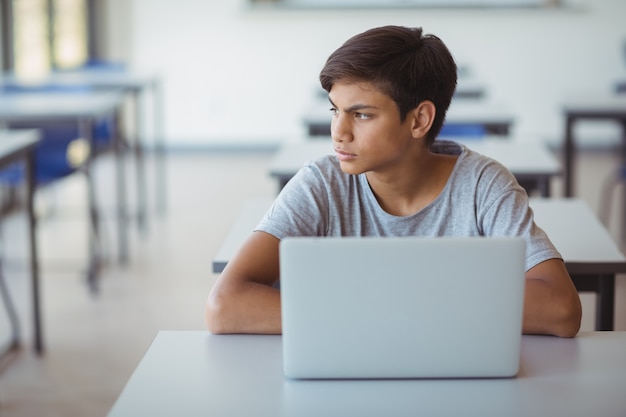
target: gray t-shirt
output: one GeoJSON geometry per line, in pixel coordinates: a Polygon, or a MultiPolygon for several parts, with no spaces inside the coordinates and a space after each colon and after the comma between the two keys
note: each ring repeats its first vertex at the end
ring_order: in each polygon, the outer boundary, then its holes
{"type": "Polygon", "coordinates": [[[526,260],[525,265],[527,270],[543,261],[561,256],[543,231],[534,223],[532,210],[528,205],[528,196],[512,174],[501,164],[454,142],[437,140],[432,148],[433,152],[447,154],[458,155],[458,160],[441,194],[431,203],[416,213],[408,216],[395,216],[384,211],[377,201],[364,174],[350,175],[343,172],[335,156],[326,156],[305,164],[285,186],[255,230],[264,231],[280,239],[290,236],[464,236],[520,236],[526,239],[526,260]]]}

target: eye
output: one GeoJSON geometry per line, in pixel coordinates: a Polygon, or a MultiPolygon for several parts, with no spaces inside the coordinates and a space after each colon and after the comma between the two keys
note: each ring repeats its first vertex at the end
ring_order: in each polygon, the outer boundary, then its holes
{"type": "Polygon", "coordinates": [[[367,120],[371,118],[371,115],[365,113],[355,112],[354,115],[355,118],[361,120],[367,120]]]}
{"type": "Polygon", "coordinates": [[[337,113],[339,113],[337,108],[333,107],[329,109],[332,115],[335,116],[339,114],[337,113]]]}

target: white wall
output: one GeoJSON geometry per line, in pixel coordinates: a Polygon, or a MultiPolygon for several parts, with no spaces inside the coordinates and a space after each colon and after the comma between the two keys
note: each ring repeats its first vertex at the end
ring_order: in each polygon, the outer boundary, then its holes
{"type": "MultiPolygon", "coordinates": [[[[517,116],[515,133],[534,133],[550,139],[559,139],[563,129],[559,104],[562,97],[576,91],[610,91],[616,79],[626,79],[626,58],[623,51],[626,40],[626,0],[577,0],[577,8],[561,10],[410,9],[394,10],[261,10],[248,7],[246,0],[110,0],[108,21],[111,28],[108,44],[111,57],[126,59],[137,70],[157,71],[164,79],[166,102],[166,135],[169,146],[268,145],[301,131],[300,118],[317,86],[317,75],[327,56],[347,38],[370,27],[388,24],[422,26],[426,32],[437,34],[446,42],[459,63],[470,67],[474,75],[487,84],[490,99],[506,104],[517,116]]],[[[592,129],[595,135],[616,136],[615,129],[610,126],[592,129]]]]}

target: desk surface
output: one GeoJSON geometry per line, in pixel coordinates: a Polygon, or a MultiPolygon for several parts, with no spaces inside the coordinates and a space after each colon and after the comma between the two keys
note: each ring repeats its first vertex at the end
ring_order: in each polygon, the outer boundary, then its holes
{"type": "Polygon", "coordinates": [[[98,117],[108,114],[122,104],[123,94],[114,92],[95,92],[86,94],[31,93],[21,94],[0,94],[0,119],[14,121],[26,120],[61,119],[65,118],[98,117]]]}
{"type": "Polygon", "coordinates": [[[158,78],[155,76],[126,71],[86,70],[73,70],[67,71],[54,72],[40,80],[34,81],[23,81],[19,79],[12,74],[5,74],[0,77],[0,85],[16,86],[21,87],[33,87],[54,85],[57,86],[71,86],[82,85],[94,88],[121,89],[139,89],[146,88],[152,85],[158,78]]]}
{"type": "MultiPolygon", "coordinates": [[[[532,141],[494,139],[490,138],[463,141],[452,138],[450,139],[464,144],[479,153],[499,161],[516,175],[543,175],[552,176],[561,174],[561,165],[559,161],[550,151],[545,144],[532,141]]],[[[324,155],[334,154],[333,146],[329,137],[328,140],[311,140],[303,139],[292,142],[287,142],[280,147],[270,164],[270,175],[282,178],[290,178],[308,161],[324,155]]]]}
{"type": "Polygon", "coordinates": [[[136,416],[272,416],[448,416],[619,416],[626,415],[626,332],[584,332],[571,340],[544,336],[523,336],[522,341],[520,373],[517,378],[506,379],[294,381],[285,379],[282,372],[282,345],[280,336],[240,335],[216,336],[204,331],[161,331],[156,337],[111,410],[109,417],[136,416]]]}
{"type": "Polygon", "coordinates": [[[24,153],[35,147],[35,145],[40,141],[40,134],[38,130],[34,129],[26,129],[22,130],[0,130],[0,165],[3,166],[14,161],[24,153]]]}
{"type": "Polygon", "coordinates": [[[617,245],[607,230],[587,204],[579,199],[531,199],[530,204],[534,211],[536,223],[545,230],[555,245],[560,251],[571,274],[584,274],[619,273],[626,272],[626,258],[617,245]]]}
{"type": "Polygon", "coordinates": [[[602,118],[612,118],[616,117],[626,118],[626,95],[592,95],[571,96],[564,99],[562,106],[564,113],[569,116],[591,118],[595,117],[602,118]]]}
{"type": "MultiPolygon", "coordinates": [[[[619,249],[606,229],[599,221],[586,203],[578,199],[549,199],[531,198],[530,204],[534,211],[536,223],[546,231],[555,245],[561,253],[570,274],[603,273],[613,273],[626,272],[626,258],[619,249]]],[[[271,204],[272,199],[257,199],[249,201],[242,207],[234,224],[215,257],[213,261],[213,272],[221,272],[229,260],[244,240],[253,230],[271,204]]]]}

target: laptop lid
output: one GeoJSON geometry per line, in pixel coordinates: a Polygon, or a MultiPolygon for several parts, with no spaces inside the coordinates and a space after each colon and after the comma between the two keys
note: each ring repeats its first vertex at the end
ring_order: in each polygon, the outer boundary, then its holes
{"type": "Polygon", "coordinates": [[[284,374],[290,378],[441,378],[464,377],[514,377],[519,369],[524,289],[524,241],[520,238],[471,237],[325,238],[300,237],[282,239],[280,246],[283,360],[284,374]]]}

